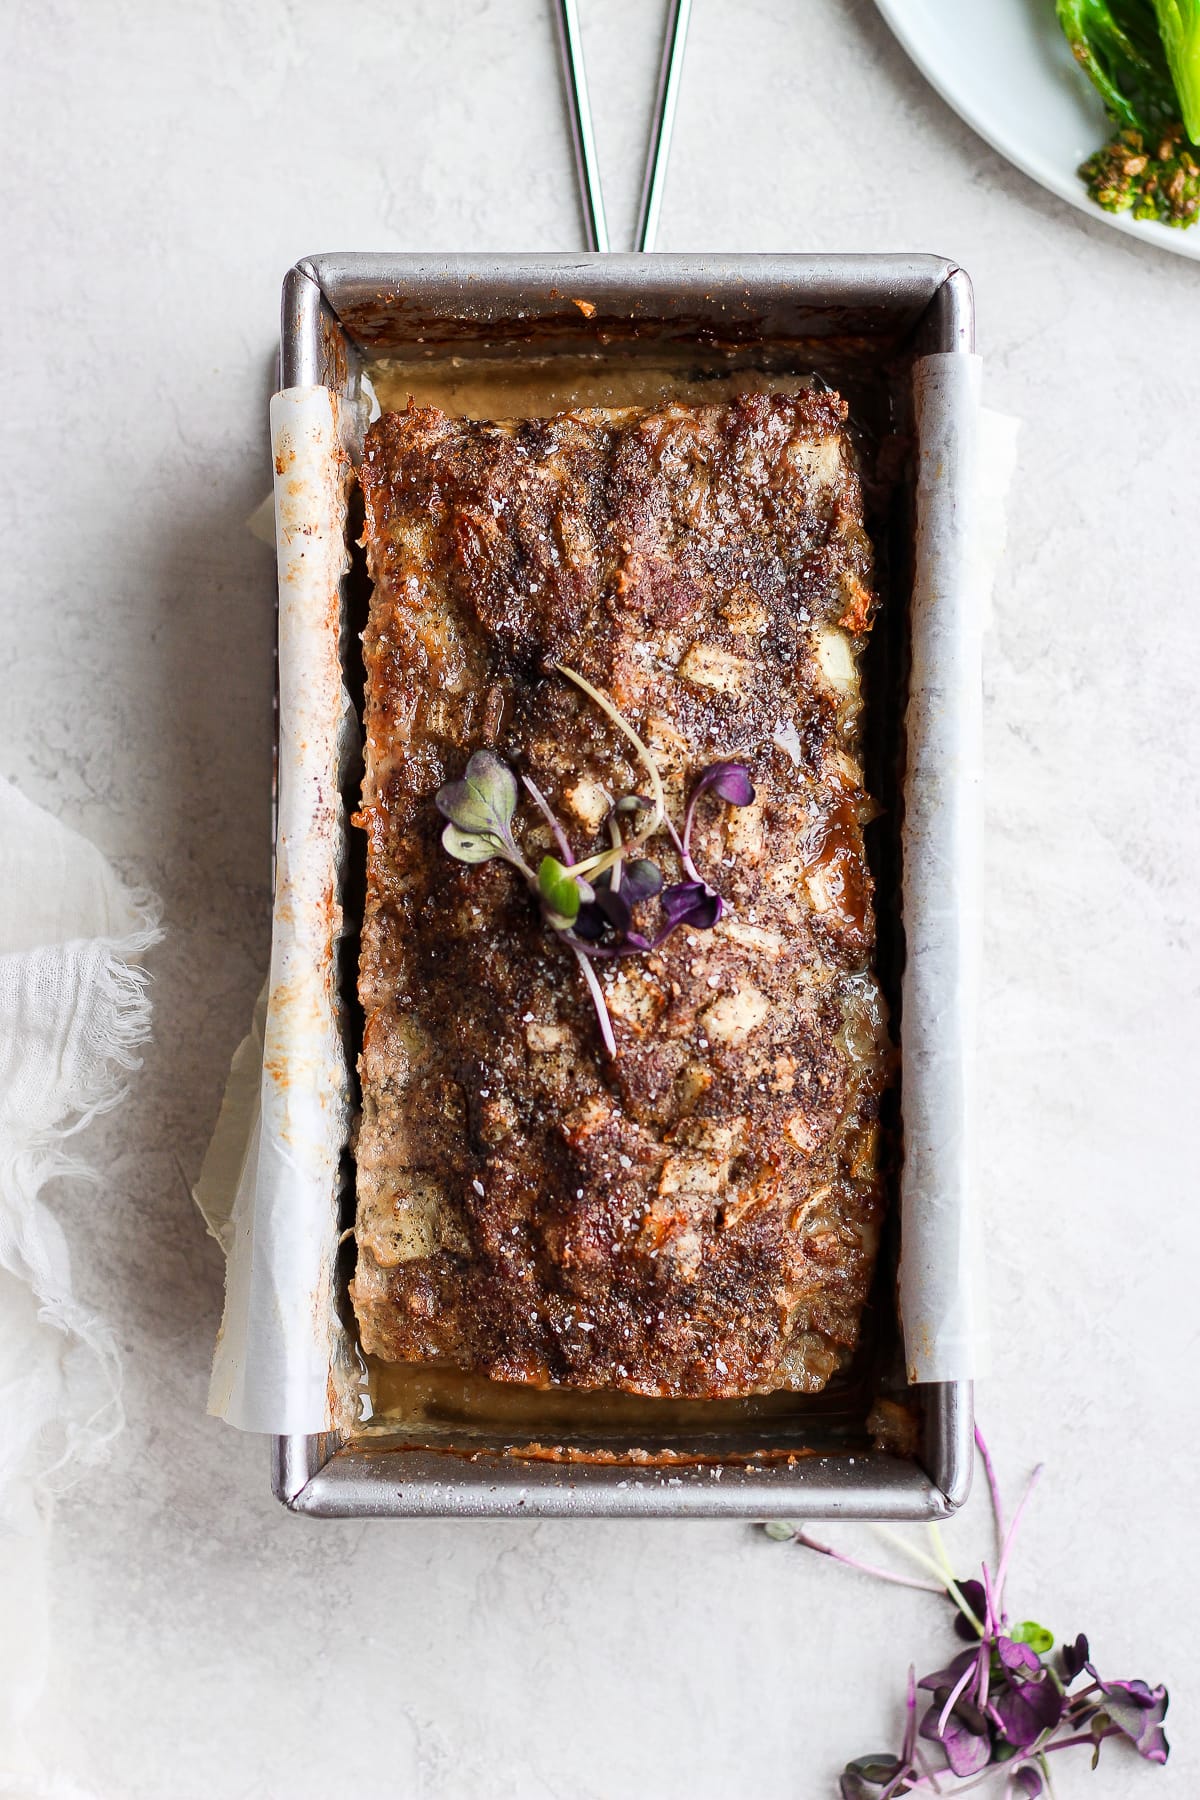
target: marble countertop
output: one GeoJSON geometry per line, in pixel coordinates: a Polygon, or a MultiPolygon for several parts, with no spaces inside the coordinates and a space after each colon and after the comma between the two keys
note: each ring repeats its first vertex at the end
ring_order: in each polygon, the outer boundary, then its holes
{"type": "MultiPolygon", "coordinates": [[[[164,895],[168,935],[154,959],[156,1036],[129,1102],[85,1140],[102,1184],[58,1195],[84,1295],[119,1323],[130,1421],[107,1467],[60,1505],[53,1542],[54,1677],[35,1724],[49,1762],[99,1800],[386,1800],[823,1800],[846,1758],[895,1740],[906,1664],[935,1664],[947,1638],[930,1596],[886,1589],[734,1524],[309,1523],[271,1500],[265,1448],[204,1416],[207,1370],[221,1303],[221,1262],[188,1197],[267,955],[271,556],[243,525],[268,484],[266,422],[281,275],[299,255],[329,248],[571,249],[580,229],[547,3],[530,0],[364,0],[351,11],[308,0],[62,3],[6,18],[9,148],[0,168],[7,242],[3,507],[6,563],[0,770],[164,895]]],[[[1062,1634],[1086,1629],[1105,1668],[1171,1685],[1176,1752],[1166,1773],[1117,1757],[1057,1774],[1059,1800],[1200,1793],[1194,1702],[1200,1672],[1187,1602],[1197,1480],[1194,1267],[1199,1238],[1192,1164],[1200,970],[1195,445],[1200,409],[1196,265],[1141,247],[1042,193],[962,126],[905,60],[867,0],[697,0],[659,247],[674,250],[932,250],[955,257],[975,278],[988,403],[1023,419],[1008,546],[986,648],[988,881],[983,1062],[983,1161],[996,1351],[978,1409],[1011,1486],[1048,1464],[1017,1562],[1016,1598],[1062,1634]]],[[[614,241],[629,241],[659,47],[661,7],[642,0],[582,0],[614,241]]],[[[964,1570],[986,1534],[975,1504],[947,1535],[964,1570]]]]}

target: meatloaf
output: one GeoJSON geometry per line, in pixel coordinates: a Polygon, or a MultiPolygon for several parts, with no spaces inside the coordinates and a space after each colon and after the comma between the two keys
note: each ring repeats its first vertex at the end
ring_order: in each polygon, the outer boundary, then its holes
{"type": "MultiPolygon", "coordinates": [[[[507,1381],[702,1399],[822,1387],[856,1343],[882,1216],[877,1110],[890,1065],[884,1007],[873,974],[872,888],[861,833],[872,812],[859,763],[860,659],[873,612],[872,559],[843,400],[826,390],[705,405],[570,412],[553,418],[480,423],[413,406],[370,427],[361,474],[372,598],[366,634],[366,775],[358,825],[367,833],[368,873],[359,988],[365,1018],[353,1297],[364,1351],[390,1361],[435,1361],[507,1381]],[[625,733],[559,666],[577,671],[643,738],[677,824],[700,771],[722,758],[744,763],[756,790],[752,805],[709,796],[697,806],[690,855],[726,905],[714,929],[682,926],[649,952],[593,960],[616,1044],[610,1055],[577,958],[508,861],[464,864],[446,853],[435,797],[485,747],[538,787],[580,859],[611,844],[613,800],[645,792],[647,774],[625,733]]],[[[536,805],[523,796],[512,831],[532,867],[559,842],[536,805]]],[[[673,839],[663,830],[642,851],[675,883],[683,874],[673,839]]]]}

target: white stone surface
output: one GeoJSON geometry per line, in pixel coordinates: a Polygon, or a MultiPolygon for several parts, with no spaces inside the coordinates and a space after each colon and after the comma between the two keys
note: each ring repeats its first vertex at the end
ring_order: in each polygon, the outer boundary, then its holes
{"type": "MultiPolygon", "coordinates": [[[[37,1725],[47,1758],[105,1800],[313,1800],[330,1794],[411,1800],[822,1800],[845,1758],[895,1739],[906,1663],[931,1663],[945,1642],[935,1600],[871,1585],[735,1525],[304,1523],[269,1498],[265,1451],[203,1414],[222,1270],[187,1196],[267,955],[271,557],[242,527],[267,484],[266,421],[281,274],[298,255],[329,248],[573,248],[579,231],[549,17],[544,0],[260,0],[60,0],[5,9],[4,617],[0,768],[166,896],[169,937],[156,958],[157,1038],[128,1105],[88,1134],[103,1185],[60,1195],[84,1293],[116,1317],[127,1360],[130,1425],[106,1471],[60,1508],[54,1543],[55,1676],[37,1725]]],[[[930,249],[955,256],[975,277],[988,402],[1025,419],[1007,559],[987,648],[988,874],[983,1146],[998,1354],[979,1409],[1011,1485],[1040,1457],[1049,1467],[1019,1555],[1015,1593],[1058,1631],[1086,1628],[1105,1667],[1172,1685],[1175,1757],[1165,1773],[1113,1756],[1099,1773],[1059,1766],[1061,1799],[1200,1794],[1191,1568],[1197,1467],[1195,1361],[1198,718],[1196,265],[1143,249],[1048,198],[969,134],[907,64],[866,0],[698,0],[660,246],[669,249],[930,249]]],[[[615,241],[632,223],[662,12],[643,0],[582,0],[615,241]]],[[[974,1507],[948,1534],[962,1566],[984,1533],[974,1507]]]]}

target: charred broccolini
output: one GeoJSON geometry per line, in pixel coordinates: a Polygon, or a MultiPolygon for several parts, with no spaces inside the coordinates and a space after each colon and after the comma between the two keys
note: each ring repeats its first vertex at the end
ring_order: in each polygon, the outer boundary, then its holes
{"type": "Polygon", "coordinates": [[[1194,223],[1200,211],[1200,165],[1194,147],[1200,139],[1200,0],[1056,0],[1057,16],[1077,61],[1095,86],[1118,130],[1112,139],[1083,163],[1079,171],[1093,199],[1105,209],[1183,227],[1194,223]]]}

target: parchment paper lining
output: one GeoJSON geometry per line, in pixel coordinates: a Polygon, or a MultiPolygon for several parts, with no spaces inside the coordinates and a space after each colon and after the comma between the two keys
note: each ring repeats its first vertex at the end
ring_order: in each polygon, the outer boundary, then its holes
{"type": "Polygon", "coordinates": [[[308,1433],[328,1428],[338,1407],[332,1381],[342,1335],[335,1295],[339,1161],[348,1139],[351,1093],[336,984],[335,947],[342,923],[338,894],[346,834],[339,783],[358,731],[340,664],[341,584],[348,567],[346,536],[347,497],[359,424],[358,413],[323,386],[279,392],[270,402],[279,590],[279,743],[275,902],[258,1109],[227,1220],[209,1219],[227,1251],[226,1304],[213,1367],[209,1410],[242,1429],[267,1433],[308,1433]]]}
{"type": "Polygon", "coordinates": [[[983,1371],[976,1220],[975,1077],[979,992],[982,861],[982,733],[981,628],[988,573],[981,557],[979,512],[980,358],[960,353],[924,357],[913,372],[918,445],[917,517],[903,846],[903,909],[906,944],[901,1033],[904,1160],[901,1188],[900,1304],[908,1378],[914,1383],[973,1379],[983,1371]]]}

